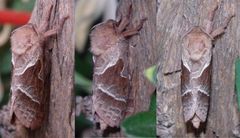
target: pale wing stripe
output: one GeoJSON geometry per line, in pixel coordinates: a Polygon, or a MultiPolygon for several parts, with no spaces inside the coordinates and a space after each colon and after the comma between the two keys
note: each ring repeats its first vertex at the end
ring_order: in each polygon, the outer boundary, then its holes
{"type": "Polygon", "coordinates": [[[109,92],[108,91],[109,88],[111,88],[111,86],[108,88],[107,88],[100,84],[100,85],[97,86],[98,90],[99,89],[104,93],[108,95],[118,101],[120,101],[126,103],[127,101],[123,98],[116,97],[115,95],[109,92]]]}
{"type": "Polygon", "coordinates": [[[210,96],[208,92],[204,89],[200,88],[198,88],[198,90],[199,92],[204,94],[208,96],[210,96]]]}
{"type": "Polygon", "coordinates": [[[192,90],[191,89],[187,89],[181,96],[183,96],[189,93],[192,93],[192,90]]]}
{"type": "Polygon", "coordinates": [[[191,71],[190,67],[185,59],[184,61],[184,58],[182,58],[183,64],[188,70],[190,73],[191,71]]]}
{"type": "Polygon", "coordinates": [[[192,75],[192,79],[196,79],[200,77],[205,69],[210,65],[210,62],[207,62],[207,64],[205,64],[203,68],[199,71],[193,72],[192,75]],[[199,74],[199,72],[200,72],[200,73],[199,74]]]}
{"type": "Polygon", "coordinates": [[[96,69],[95,74],[100,75],[104,73],[107,69],[115,65],[116,65],[117,61],[119,60],[120,54],[119,52],[114,52],[112,51],[115,49],[112,48],[109,50],[113,52],[111,52],[109,53],[113,53],[108,55],[109,57],[110,55],[110,62],[106,63],[104,60],[104,65],[99,67],[96,67],[96,69]]]}
{"type": "Polygon", "coordinates": [[[21,88],[21,86],[15,86],[17,87],[16,90],[20,90],[20,92],[24,94],[28,97],[34,102],[38,103],[40,106],[40,101],[34,99],[28,92],[21,88]]]}
{"type": "Polygon", "coordinates": [[[15,72],[16,70],[15,75],[19,76],[23,74],[24,74],[25,71],[29,68],[35,65],[38,60],[38,58],[34,58],[36,59],[32,61],[27,64],[28,65],[20,68],[16,68],[15,70],[15,72]]]}

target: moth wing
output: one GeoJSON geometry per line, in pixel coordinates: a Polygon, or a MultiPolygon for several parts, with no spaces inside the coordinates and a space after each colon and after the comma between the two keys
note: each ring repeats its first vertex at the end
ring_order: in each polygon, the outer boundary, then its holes
{"type": "Polygon", "coordinates": [[[181,87],[181,93],[182,95],[186,93],[190,88],[189,83],[190,85],[190,70],[189,69],[191,68],[189,68],[187,63],[182,62],[182,66],[181,79],[181,84],[182,82],[181,87]]]}
{"type": "Polygon", "coordinates": [[[12,84],[11,88],[12,94],[12,114],[11,112],[12,119],[17,118],[25,127],[33,129],[40,127],[42,120],[43,122],[44,115],[42,107],[42,102],[44,95],[43,91],[44,83],[42,79],[43,75],[42,72],[43,64],[41,60],[37,60],[37,61],[34,66],[29,66],[26,70],[25,69],[21,75],[16,74],[16,70],[14,68],[13,71],[12,84]]]}
{"type": "Polygon", "coordinates": [[[207,117],[208,110],[209,104],[209,96],[208,96],[202,92],[199,91],[198,96],[198,107],[196,111],[196,115],[199,117],[202,122],[206,122],[205,121],[207,117]]]}
{"type": "Polygon", "coordinates": [[[116,64],[120,57],[120,51],[115,48],[109,48],[105,53],[100,56],[96,57],[95,56],[95,61],[94,72],[95,74],[100,75],[104,73],[107,69],[115,65],[116,65],[116,64]]]}
{"type": "Polygon", "coordinates": [[[16,54],[17,55],[24,55],[34,44],[34,46],[38,43],[39,43],[40,43],[39,38],[39,36],[33,24],[29,23],[25,25],[16,29],[11,33],[11,38],[10,36],[11,42],[11,47],[12,53],[16,54]],[[37,43],[36,43],[34,42],[38,42],[37,43]]]}
{"type": "Polygon", "coordinates": [[[121,77],[129,78],[129,62],[130,62],[128,58],[129,56],[129,43],[126,41],[121,41],[118,45],[118,46],[120,50],[121,52],[122,50],[120,57],[122,60],[124,65],[121,72],[121,77]]]}
{"type": "Polygon", "coordinates": [[[210,78],[211,74],[211,70],[210,63],[207,64],[209,65],[205,68],[203,68],[203,70],[200,77],[199,76],[199,81],[201,86],[198,92],[198,110],[197,108],[196,113],[200,119],[204,122],[206,119],[208,111],[209,105],[210,96],[210,92],[211,76],[210,78]]]}
{"type": "Polygon", "coordinates": [[[43,79],[43,71],[42,73],[43,68],[43,64],[41,60],[39,60],[34,64],[36,65],[27,68],[22,75],[15,75],[15,70],[13,70],[13,76],[14,76],[12,80],[12,88],[13,95],[18,96],[16,95],[18,94],[13,91],[19,90],[23,93],[24,93],[32,99],[32,101],[38,102],[40,103],[42,99],[43,95],[43,87],[44,83],[42,79],[43,79]]]}
{"type": "Polygon", "coordinates": [[[194,97],[191,91],[188,92],[188,93],[183,96],[182,97],[183,113],[185,122],[189,121],[194,115],[197,109],[196,103],[197,104],[195,100],[194,101],[194,97]]]}
{"type": "Polygon", "coordinates": [[[183,113],[185,122],[189,121],[194,115],[196,110],[196,103],[194,99],[193,90],[193,88],[192,90],[190,85],[189,87],[190,81],[190,72],[187,67],[184,66],[188,64],[186,64],[182,63],[182,72],[181,77],[182,79],[181,83],[182,83],[181,87],[182,87],[181,89],[182,97],[183,113]]]}
{"type": "Polygon", "coordinates": [[[95,113],[99,116],[99,118],[103,120],[106,124],[112,127],[116,127],[120,125],[120,123],[122,120],[124,116],[127,104],[124,102],[115,100],[115,99],[110,96],[105,94],[99,90],[95,95],[94,93],[93,99],[94,103],[93,105],[95,113]]]}
{"type": "Polygon", "coordinates": [[[122,60],[120,59],[115,65],[107,69],[102,75],[98,76],[99,75],[94,75],[94,82],[98,82],[99,83],[94,83],[94,95],[93,93],[94,110],[100,118],[110,126],[114,127],[115,126],[119,126],[124,116],[127,107],[127,103],[129,92],[128,87],[129,89],[129,80],[126,78],[120,76],[121,72],[124,68],[124,64],[122,60]]]}
{"type": "Polygon", "coordinates": [[[20,91],[16,91],[18,94],[16,99],[13,105],[13,109],[14,111],[13,116],[17,118],[22,124],[23,125],[28,128],[35,129],[39,127],[40,127],[41,123],[42,122],[44,117],[41,109],[41,105],[37,103],[31,101],[31,99],[27,96],[21,92],[20,91]]]}

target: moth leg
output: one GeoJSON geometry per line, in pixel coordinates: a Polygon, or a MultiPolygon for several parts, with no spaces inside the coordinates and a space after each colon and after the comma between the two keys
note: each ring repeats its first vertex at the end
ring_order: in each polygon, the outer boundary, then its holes
{"type": "Polygon", "coordinates": [[[128,18],[126,17],[122,17],[124,18],[120,20],[120,23],[118,27],[117,26],[117,31],[120,33],[128,26],[130,22],[128,18]]]}
{"type": "Polygon", "coordinates": [[[52,4],[48,6],[47,7],[45,11],[44,10],[42,17],[42,21],[40,25],[39,26],[38,31],[42,33],[46,31],[49,24],[49,19],[51,14],[50,14],[52,10],[53,5],[52,4]]]}
{"type": "Polygon", "coordinates": [[[218,2],[213,6],[212,10],[208,13],[208,18],[209,19],[205,20],[206,24],[205,27],[205,31],[210,34],[212,32],[213,26],[213,21],[215,13],[218,8],[218,2]]]}
{"type": "Polygon", "coordinates": [[[139,30],[142,28],[143,24],[147,19],[148,18],[145,18],[141,20],[139,25],[135,28],[130,29],[123,32],[122,33],[123,36],[126,37],[132,36],[136,34],[138,34],[139,30]]]}
{"type": "Polygon", "coordinates": [[[60,21],[59,25],[57,27],[47,31],[44,33],[44,38],[46,38],[56,34],[61,30],[63,26],[65,21],[66,21],[67,18],[69,18],[69,16],[64,16],[66,17],[63,17],[60,21]]]}
{"type": "Polygon", "coordinates": [[[128,9],[128,13],[125,17],[124,15],[122,19],[122,14],[120,20],[118,23],[119,23],[119,24],[117,28],[117,29],[119,33],[123,32],[124,29],[129,25],[130,21],[129,21],[131,10],[132,12],[132,5],[130,5],[128,9]]]}
{"type": "Polygon", "coordinates": [[[223,25],[212,32],[211,35],[213,38],[217,37],[219,35],[223,34],[225,31],[228,25],[228,24],[235,15],[233,14],[229,16],[228,16],[226,20],[224,21],[223,25]]]}

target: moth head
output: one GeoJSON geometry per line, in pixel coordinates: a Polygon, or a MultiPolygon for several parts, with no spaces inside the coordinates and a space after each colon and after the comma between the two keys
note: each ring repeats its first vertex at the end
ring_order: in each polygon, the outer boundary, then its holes
{"type": "Polygon", "coordinates": [[[185,46],[189,55],[191,60],[193,61],[197,61],[200,60],[211,47],[211,39],[201,28],[197,27],[195,28],[193,28],[186,37],[187,39],[187,44],[185,46]]]}
{"type": "Polygon", "coordinates": [[[99,24],[93,27],[91,33],[90,38],[91,36],[91,51],[94,55],[98,56],[102,54],[109,48],[117,44],[119,40],[120,36],[119,35],[116,31],[116,21],[112,20],[108,20],[108,21],[99,24]]]}
{"type": "Polygon", "coordinates": [[[12,52],[16,54],[21,55],[25,53],[34,45],[34,41],[35,43],[37,39],[38,40],[37,34],[35,30],[33,25],[32,24],[28,24],[23,26],[19,28],[18,28],[11,33],[11,46],[12,52]]]}

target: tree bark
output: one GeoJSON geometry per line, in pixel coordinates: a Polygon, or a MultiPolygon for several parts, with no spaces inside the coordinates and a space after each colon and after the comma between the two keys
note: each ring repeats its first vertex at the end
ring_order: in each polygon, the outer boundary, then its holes
{"type": "MultiPolygon", "coordinates": [[[[130,83],[131,85],[129,106],[133,107],[131,112],[126,116],[129,116],[143,111],[147,111],[149,107],[151,96],[155,89],[153,85],[148,81],[144,75],[144,70],[151,66],[155,64],[157,60],[156,55],[157,55],[155,39],[156,13],[156,1],[138,0],[120,0],[119,5],[117,11],[117,17],[116,15],[117,20],[120,19],[120,15],[127,15],[128,9],[130,4],[132,5],[132,9],[130,15],[130,23],[127,28],[131,29],[135,27],[139,24],[142,19],[147,18],[147,19],[144,23],[142,28],[139,32],[139,34],[133,36],[128,39],[129,43],[129,66],[130,64],[129,70],[131,78],[130,83]]],[[[124,134],[118,132],[112,133],[107,136],[111,137],[123,137],[124,134]]],[[[100,136],[99,131],[94,129],[91,134],[100,136]]],[[[82,109],[82,112],[84,112],[85,109],[82,109]]],[[[90,137],[88,135],[83,137],[90,137]]]]}
{"type": "Polygon", "coordinates": [[[47,98],[50,101],[47,105],[46,116],[45,121],[43,125],[40,129],[33,131],[29,131],[28,136],[37,138],[48,137],[70,138],[74,137],[75,120],[74,107],[74,95],[73,91],[74,77],[74,37],[73,33],[74,17],[74,0],[37,0],[35,6],[30,22],[36,25],[41,21],[43,12],[49,4],[53,4],[53,6],[49,22],[49,29],[57,26],[61,18],[68,16],[70,17],[65,21],[64,25],[57,35],[50,38],[45,42],[45,58],[47,63],[45,71],[50,72],[49,80],[45,82],[45,92],[50,91],[50,92],[47,98]]]}
{"type": "Polygon", "coordinates": [[[146,78],[143,73],[145,69],[155,64],[157,60],[156,55],[157,55],[156,50],[155,36],[156,16],[156,2],[154,1],[140,0],[142,1],[136,0],[121,0],[118,7],[117,12],[117,19],[120,18],[120,12],[122,15],[126,15],[127,9],[130,4],[132,4],[132,11],[130,17],[131,21],[129,27],[135,27],[139,24],[141,19],[147,18],[139,34],[134,36],[129,39],[130,46],[129,51],[130,49],[129,60],[130,65],[131,85],[131,91],[130,98],[133,100],[131,104],[133,105],[134,109],[133,115],[138,112],[149,110],[148,109],[150,102],[150,97],[153,92],[155,88],[153,86],[146,78]]]}
{"type": "Polygon", "coordinates": [[[216,28],[223,24],[227,14],[231,12],[231,5],[235,12],[236,16],[231,20],[224,34],[214,40],[214,44],[212,60],[212,76],[210,100],[210,104],[207,122],[205,130],[195,131],[187,127],[183,120],[181,96],[181,38],[192,26],[196,26],[198,25],[203,26],[203,22],[207,17],[208,12],[214,5],[216,1],[212,0],[198,0],[194,1],[176,0],[171,1],[167,0],[158,0],[157,5],[157,33],[156,33],[159,57],[158,62],[158,72],[157,77],[158,81],[157,92],[157,134],[161,137],[193,137],[197,136],[204,137],[234,137],[233,130],[237,125],[239,123],[240,115],[237,109],[237,101],[234,89],[234,64],[236,57],[240,56],[239,35],[240,28],[237,26],[240,22],[239,14],[240,10],[239,8],[240,2],[236,0],[219,1],[219,7],[214,18],[214,28],[216,28]]]}

